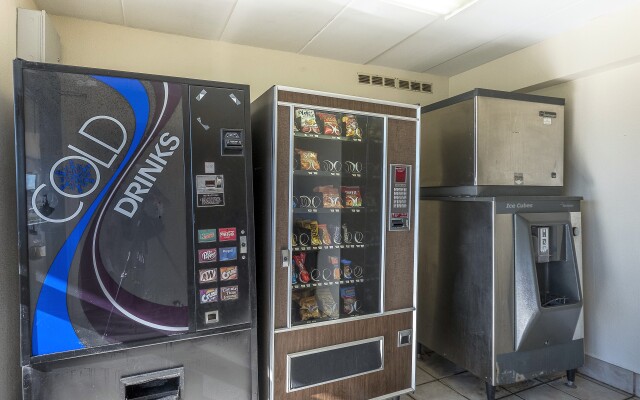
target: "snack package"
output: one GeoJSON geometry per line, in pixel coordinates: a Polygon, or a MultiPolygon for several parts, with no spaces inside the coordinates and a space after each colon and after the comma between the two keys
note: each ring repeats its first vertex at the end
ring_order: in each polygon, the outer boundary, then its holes
{"type": "Polygon", "coordinates": [[[330,235],[326,224],[319,224],[318,227],[321,240],[324,245],[330,245],[332,244],[330,235]]]}
{"type": "Polygon", "coordinates": [[[323,134],[326,135],[337,136],[341,136],[341,132],[339,124],[335,115],[331,114],[318,112],[317,114],[318,118],[322,121],[323,127],[323,134]]]}
{"type": "Polygon", "coordinates": [[[333,269],[333,276],[334,280],[340,280],[342,271],[341,271],[338,257],[330,256],[329,257],[329,261],[330,265],[333,269]]]}
{"type": "Polygon", "coordinates": [[[320,305],[320,309],[322,313],[326,316],[334,319],[339,317],[339,307],[329,287],[322,287],[317,289],[316,293],[316,297],[320,305]]]}
{"type": "Polygon", "coordinates": [[[300,160],[300,169],[307,171],[320,171],[320,165],[318,161],[316,152],[299,149],[295,149],[296,153],[297,153],[300,160]]]}
{"type": "Polygon", "coordinates": [[[319,186],[314,188],[314,192],[318,192],[322,194],[322,204],[324,208],[342,208],[342,205],[338,189],[331,185],[325,186],[319,186]]]}
{"type": "Polygon", "coordinates": [[[357,119],[354,115],[348,114],[342,117],[342,121],[344,124],[345,136],[350,137],[354,139],[362,139],[362,132],[358,125],[357,119]]]}
{"type": "Polygon", "coordinates": [[[314,110],[308,109],[295,109],[295,124],[299,132],[306,133],[312,133],[319,134],[320,130],[316,121],[316,118],[314,110]]]}
{"type": "Polygon", "coordinates": [[[351,208],[358,207],[362,207],[362,199],[360,190],[360,186],[341,186],[344,207],[351,208]]]}
{"type": "Polygon", "coordinates": [[[340,293],[342,301],[342,310],[344,314],[350,315],[358,312],[359,308],[356,296],[355,286],[350,286],[348,287],[344,287],[340,288],[340,293]]]}
{"type": "Polygon", "coordinates": [[[297,284],[297,274],[295,270],[293,270],[292,273],[292,284],[297,284]]]}
{"type": "Polygon", "coordinates": [[[339,262],[341,263],[342,271],[345,280],[346,279],[352,279],[352,276],[351,261],[346,259],[343,259],[339,262]]]}
{"type": "Polygon", "coordinates": [[[299,271],[298,278],[302,283],[308,283],[310,280],[310,275],[306,268],[305,263],[306,257],[306,253],[302,252],[295,255],[293,255],[293,259],[299,271]]]}
{"type": "Polygon", "coordinates": [[[310,319],[320,318],[321,315],[318,306],[315,296],[307,296],[309,297],[304,297],[300,299],[299,303],[300,309],[300,315],[303,322],[310,319]]]}
{"type": "Polygon", "coordinates": [[[311,244],[314,246],[321,246],[323,243],[320,237],[319,227],[318,222],[314,220],[310,222],[311,238],[311,244]]]}

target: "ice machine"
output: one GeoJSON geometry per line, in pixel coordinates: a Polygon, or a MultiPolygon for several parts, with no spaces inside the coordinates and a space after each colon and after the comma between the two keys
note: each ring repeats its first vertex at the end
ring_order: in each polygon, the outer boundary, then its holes
{"type": "Polygon", "coordinates": [[[573,385],[576,369],[584,364],[580,197],[562,196],[564,180],[564,99],[483,89],[476,89],[422,108],[420,232],[418,342],[468,370],[486,382],[488,399],[493,400],[496,387],[561,371],[567,371],[568,384],[573,385]]]}

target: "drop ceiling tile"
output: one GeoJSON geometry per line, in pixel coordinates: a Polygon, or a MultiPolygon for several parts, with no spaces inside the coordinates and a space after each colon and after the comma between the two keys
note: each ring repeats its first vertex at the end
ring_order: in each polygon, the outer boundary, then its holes
{"type": "MultiPolygon", "coordinates": [[[[373,60],[371,64],[411,70],[421,72],[429,71],[454,58],[465,54],[488,43],[517,30],[557,10],[582,1],[580,0],[551,0],[523,1],[515,2],[511,0],[481,0],[448,20],[441,18],[436,21],[402,43],[373,60]]],[[[447,76],[454,74],[439,67],[438,72],[447,76]]],[[[511,47],[508,51],[515,50],[511,47]]]]}
{"type": "Polygon", "coordinates": [[[222,35],[221,40],[233,43],[293,52],[297,52],[340,12],[349,2],[348,0],[239,0],[222,35]]]}
{"type": "Polygon", "coordinates": [[[137,0],[122,0],[124,7],[125,24],[131,27],[206,39],[218,40],[236,3],[236,0],[137,0]]]}
{"type": "Polygon", "coordinates": [[[379,0],[355,0],[300,52],[304,54],[357,63],[365,63],[421,29],[435,20],[435,16],[415,11],[379,0]]]}
{"type": "Polygon", "coordinates": [[[36,6],[50,14],[68,16],[83,19],[88,19],[113,24],[123,24],[123,16],[121,2],[120,0],[35,0],[36,6]]]}

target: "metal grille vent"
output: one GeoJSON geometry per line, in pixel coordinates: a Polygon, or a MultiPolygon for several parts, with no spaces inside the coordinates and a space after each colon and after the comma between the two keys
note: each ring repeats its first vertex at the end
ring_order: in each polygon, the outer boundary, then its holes
{"type": "Polygon", "coordinates": [[[389,88],[394,88],[426,93],[432,93],[432,84],[430,83],[421,82],[381,76],[362,73],[357,74],[358,83],[362,84],[386,87],[389,88]]]}
{"type": "Polygon", "coordinates": [[[371,84],[371,77],[370,75],[362,74],[358,74],[358,82],[361,84],[371,84]]]}

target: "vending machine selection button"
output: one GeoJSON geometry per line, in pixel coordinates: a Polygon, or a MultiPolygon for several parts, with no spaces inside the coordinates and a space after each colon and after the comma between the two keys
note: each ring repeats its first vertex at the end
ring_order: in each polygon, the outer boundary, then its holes
{"type": "Polygon", "coordinates": [[[245,236],[240,236],[240,241],[239,239],[240,247],[240,253],[242,254],[247,253],[247,237],[245,236]]]}

